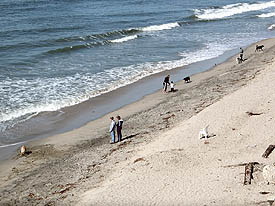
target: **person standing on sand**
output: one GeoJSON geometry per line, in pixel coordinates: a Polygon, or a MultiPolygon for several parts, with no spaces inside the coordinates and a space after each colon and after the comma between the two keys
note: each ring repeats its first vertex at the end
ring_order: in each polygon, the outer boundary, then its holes
{"type": "Polygon", "coordinates": [[[170,84],[170,75],[167,75],[164,80],[163,83],[163,93],[166,93],[167,91],[168,84],[169,86],[170,84]]]}
{"type": "Polygon", "coordinates": [[[114,117],[110,117],[111,122],[109,131],[110,133],[112,138],[111,143],[111,144],[115,143],[115,131],[116,123],[114,119],[114,117]]]}
{"type": "Polygon", "coordinates": [[[241,61],[245,61],[243,59],[243,55],[244,51],[241,47],[240,49],[240,57],[241,61]]]}
{"type": "Polygon", "coordinates": [[[121,133],[122,129],[123,121],[119,115],[117,117],[118,122],[117,123],[117,131],[118,141],[119,143],[122,139],[122,131],[121,133]]]}

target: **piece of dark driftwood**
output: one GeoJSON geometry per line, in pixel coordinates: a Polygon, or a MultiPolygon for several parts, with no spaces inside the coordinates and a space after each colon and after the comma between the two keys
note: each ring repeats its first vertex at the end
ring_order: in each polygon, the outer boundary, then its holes
{"type": "Polygon", "coordinates": [[[251,162],[247,163],[243,163],[231,165],[222,166],[226,168],[227,167],[235,167],[244,166],[248,164],[252,164],[255,165],[260,163],[258,162],[251,162]]]}
{"type": "Polygon", "coordinates": [[[268,158],[268,157],[273,150],[274,150],[275,146],[275,145],[269,145],[269,146],[266,150],[262,156],[262,157],[267,158],[268,158]]]}
{"type": "Polygon", "coordinates": [[[260,115],[264,113],[260,113],[250,112],[246,112],[249,116],[260,115]]]}
{"type": "Polygon", "coordinates": [[[253,175],[251,174],[253,174],[253,170],[254,164],[252,163],[248,163],[245,167],[245,172],[244,185],[251,184],[251,179],[253,179],[253,175]]]}

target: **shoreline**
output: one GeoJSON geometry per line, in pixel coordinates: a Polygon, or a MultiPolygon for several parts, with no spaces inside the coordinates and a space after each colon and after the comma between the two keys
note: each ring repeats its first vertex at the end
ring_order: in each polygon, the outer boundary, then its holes
{"type": "Polygon", "coordinates": [[[80,128],[85,125],[104,116],[109,113],[140,100],[146,96],[154,93],[161,89],[163,79],[165,75],[170,74],[176,83],[182,80],[186,76],[195,75],[213,68],[215,64],[219,64],[230,58],[238,52],[238,49],[232,49],[225,52],[217,57],[197,62],[184,66],[150,75],[130,84],[92,98],[79,104],[63,108],[57,111],[47,112],[43,112],[21,125],[16,126],[14,130],[18,133],[16,128],[25,130],[24,127],[27,127],[28,132],[24,135],[24,131],[19,131],[21,138],[16,142],[12,142],[6,146],[0,147],[0,161],[8,159],[15,150],[22,145],[32,141],[34,141],[68,132],[80,128]]]}
{"type": "MultiPolygon", "coordinates": [[[[260,71],[264,69],[262,66],[264,63],[272,60],[272,53],[267,58],[261,54],[257,54],[257,58],[258,62],[254,59],[255,55],[254,50],[256,42],[245,50],[245,56],[249,59],[242,64],[236,66],[235,56],[229,58],[226,62],[217,65],[212,69],[192,76],[192,83],[186,84],[180,81],[176,85],[177,92],[163,95],[161,90],[146,96],[136,102],[125,106],[77,129],[58,135],[33,141],[28,146],[32,152],[29,156],[21,157],[14,155],[12,159],[0,164],[0,177],[2,196],[0,194],[2,203],[14,203],[15,205],[27,203],[34,204],[36,203],[43,204],[54,202],[58,205],[64,201],[71,204],[77,201],[77,197],[86,191],[100,186],[103,183],[112,175],[115,168],[119,168],[145,146],[157,139],[158,136],[164,132],[169,131],[182,122],[201,112],[202,110],[218,101],[228,94],[230,94],[246,85],[260,71]],[[125,120],[124,133],[124,141],[118,144],[113,145],[109,145],[110,138],[106,128],[108,127],[108,116],[119,114],[125,120]],[[16,182],[16,191],[20,196],[20,200],[17,204],[12,195],[12,183],[16,182]],[[34,181],[33,189],[26,189],[25,181],[34,181]],[[58,185],[63,185],[66,190],[65,194],[59,192],[53,194],[53,191],[63,191],[58,189],[58,185]],[[46,188],[39,188],[46,182],[51,185],[46,188]],[[39,174],[43,170],[43,177],[39,174]],[[30,193],[35,195],[29,197],[30,193]]],[[[270,49],[275,49],[274,38],[261,41],[265,45],[265,54],[270,49]]]]}

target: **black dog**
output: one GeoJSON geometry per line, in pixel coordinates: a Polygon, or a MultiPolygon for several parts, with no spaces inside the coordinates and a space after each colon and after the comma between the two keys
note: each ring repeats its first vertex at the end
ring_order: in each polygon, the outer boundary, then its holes
{"type": "Polygon", "coordinates": [[[263,51],[264,45],[256,45],[256,47],[255,52],[259,51],[263,51]]]}
{"type": "Polygon", "coordinates": [[[186,83],[192,82],[191,81],[189,76],[188,76],[183,79],[185,82],[186,83]]]}

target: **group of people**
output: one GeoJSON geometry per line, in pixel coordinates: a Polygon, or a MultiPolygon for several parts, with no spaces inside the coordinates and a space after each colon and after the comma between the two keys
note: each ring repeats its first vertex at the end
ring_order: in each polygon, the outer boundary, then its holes
{"type": "Polygon", "coordinates": [[[167,93],[168,84],[170,86],[171,90],[169,91],[174,92],[175,90],[174,85],[175,87],[175,85],[173,81],[170,82],[170,75],[168,75],[164,78],[163,85],[163,93],[167,93]]]}
{"type": "Polygon", "coordinates": [[[111,122],[109,131],[111,135],[112,141],[111,139],[111,144],[115,143],[116,141],[116,130],[117,132],[118,142],[122,141],[122,129],[123,121],[120,116],[115,117],[118,118],[117,119],[117,123],[114,118],[114,117],[110,117],[111,122]]]}
{"type": "MultiPolygon", "coordinates": [[[[120,116],[116,116],[117,122],[115,121],[114,117],[110,117],[111,122],[109,131],[111,135],[111,144],[115,143],[116,141],[116,132],[117,134],[117,140],[118,142],[122,141],[122,129],[123,121],[120,116]]],[[[175,85],[173,81],[170,82],[170,75],[168,75],[164,78],[163,85],[163,92],[166,93],[167,93],[168,86],[170,86],[170,92],[174,92],[176,91],[174,87],[175,85]]]]}

